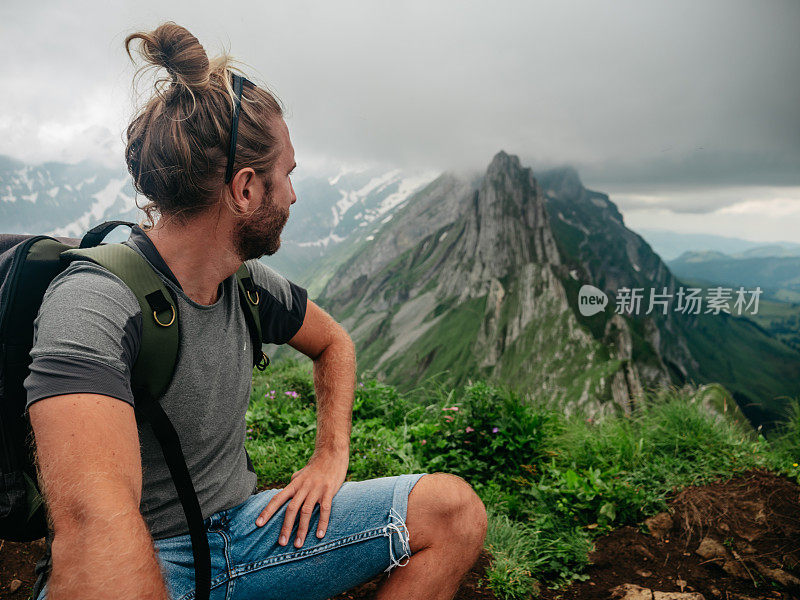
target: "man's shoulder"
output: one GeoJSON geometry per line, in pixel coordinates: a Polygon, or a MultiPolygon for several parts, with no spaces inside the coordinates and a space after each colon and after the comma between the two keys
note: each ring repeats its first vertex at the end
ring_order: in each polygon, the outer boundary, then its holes
{"type": "Polygon", "coordinates": [[[300,288],[298,286],[273,269],[257,259],[252,259],[245,262],[255,284],[271,295],[288,309],[291,309],[294,301],[292,297],[298,294],[293,292],[293,288],[300,288]]]}
{"type": "Polygon", "coordinates": [[[114,311],[127,313],[133,316],[140,312],[139,304],[133,292],[119,277],[98,264],[87,260],[74,260],[50,282],[43,299],[42,306],[52,303],[67,304],[94,310],[108,309],[114,311]]]}

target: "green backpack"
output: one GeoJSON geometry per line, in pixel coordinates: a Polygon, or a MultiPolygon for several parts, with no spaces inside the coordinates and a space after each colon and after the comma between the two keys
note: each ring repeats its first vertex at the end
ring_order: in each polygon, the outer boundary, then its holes
{"type": "MultiPolygon", "coordinates": [[[[0,234],[0,452],[0,539],[24,542],[47,537],[48,551],[35,569],[39,576],[34,592],[35,599],[50,571],[50,534],[32,456],[32,433],[25,413],[26,395],[23,383],[29,372],[34,322],[46,290],[52,280],[73,260],[91,260],[118,276],[134,293],[140,305],[143,321],[142,340],[131,378],[137,416],[149,421],[160,444],[188,523],[194,557],[196,598],[207,600],[210,593],[210,554],[199,504],[176,432],[158,400],[172,379],[178,352],[178,322],[177,303],[150,264],[135,251],[124,244],[100,244],[107,234],[118,225],[134,225],[123,221],[111,221],[93,228],[80,241],[74,239],[0,234]]],[[[236,272],[241,302],[252,340],[254,366],[262,370],[269,364],[262,350],[258,304],[260,299],[245,264],[236,272]]]]}

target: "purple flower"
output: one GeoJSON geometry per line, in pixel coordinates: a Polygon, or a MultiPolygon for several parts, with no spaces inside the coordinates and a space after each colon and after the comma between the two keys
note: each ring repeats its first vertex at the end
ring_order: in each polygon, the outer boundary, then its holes
{"type": "Polygon", "coordinates": [[[497,433],[499,432],[499,428],[498,427],[495,427],[492,429],[492,433],[497,433]]]}

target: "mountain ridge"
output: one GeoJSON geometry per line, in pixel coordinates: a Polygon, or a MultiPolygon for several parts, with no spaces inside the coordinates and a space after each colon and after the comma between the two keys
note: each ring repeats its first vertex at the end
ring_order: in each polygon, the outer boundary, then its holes
{"type": "Polygon", "coordinates": [[[800,355],[745,318],[675,313],[624,316],[607,310],[589,318],[580,315],[577,304],[578,288],[585,283],[596,286],[613,298],[616,290],[634,287],[667,290],[671,296],[683,285],[643,238],[626,227],[622,215],[606,194],[585,189],[575,169],[561,168],[541,173],[537,178],[514,157],[502,151],[493,158],[485,173],[468,180],[445,173],[417,194],[331,277],[318,299],[350,331],[358,347],[361,366],[396,384],[410,383],[435,372],[447,370],[458,384],[473,376],[503,379],[518,388],[599,413],[615,407],[628,412],[645,388],[719,381],[730,387],[739,404],[754,423],[775,414],[777,395],[798,391],[785,381],[800,381],[800,355]],[[748,345],[760,348],[762,356],[750,359],[748,345]]]}

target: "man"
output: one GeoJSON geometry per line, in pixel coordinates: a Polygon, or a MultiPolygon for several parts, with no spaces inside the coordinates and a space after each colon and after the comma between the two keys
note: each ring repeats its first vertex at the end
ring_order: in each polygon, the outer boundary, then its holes
{"type": "MultiPolygon", "coordinates": [[[[348,334],[300,288],[254,260],[279,249],[280,233],[296,200],[290,177],[296,161],[288,129],[272,96],[249,82],[231,99],[230,73],[223,62],[210,63],[196,38],[183,28],[168,22],[152,32],[134,34],[125,41],[142,40],[144,58],[168,70],[174,79],[170,92],[153,98],[129,127],[126,157],[137,188],[153,202],[161,218],[149,229],[135,228],[128,243],[154,267],[178,305],[181,345],[173,381],[160,401],[177,430],[203,513],[212,555],[212,598],[326,598],[389,570],[377,598],[451,598],[482,547],[486,526],[485,508],[468,484],[458,477],[437,472],[346,483],[356,355],[348,334]],[[263,342],[287,343],[313,359],[318,408],[317,440],[311,458],[284,489],[254,493],[255,478],[244,449],[244,415],[249,397],[252,353],[233,274],[246,261],[260,296],[263,342]],[[234,111],[218,111],[229,98],[234,111]]],[[[31,372],[26,385],[41,481],[53,527],[52,572],[40,598],[54,600],[107,598],[184,600],[194,596],[191,544],[172,482],[150,428],[136,418],[129,374],[140,343],[143,315],[134,296],[120,280],[98,265],[77,260],[49,287],[37,320],[31,372]]]]}

